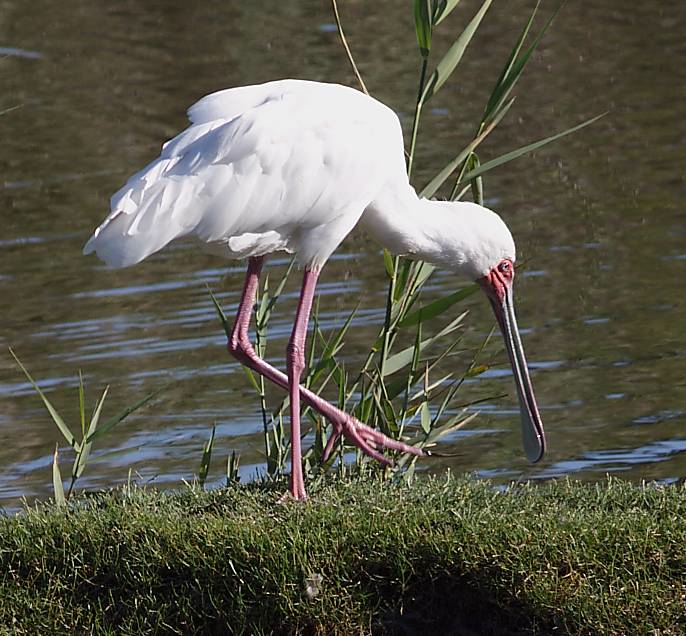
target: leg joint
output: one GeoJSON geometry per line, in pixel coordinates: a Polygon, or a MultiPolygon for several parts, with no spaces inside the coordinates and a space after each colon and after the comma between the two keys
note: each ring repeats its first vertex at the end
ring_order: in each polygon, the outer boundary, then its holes
{"type": "Polygon", "coordinates": [[[227,343],[227,348],[230,353],[241,362],[245,362],[251,360],[255,355],[254,349],[249,340],[241,338],[238,334],[232,334],[227,343]]]}
{"type": "Polygon", "coordinates": [[[292,340],[288,342],[287,351],[287,361],[289,366],[300,371],[304,370],[305,364],[305,359],[303,347],[292,340]]]}

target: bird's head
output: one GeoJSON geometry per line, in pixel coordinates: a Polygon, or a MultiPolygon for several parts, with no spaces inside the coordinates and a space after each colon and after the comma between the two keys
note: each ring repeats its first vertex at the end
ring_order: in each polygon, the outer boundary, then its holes
{"type": "Polygon", "coordinates": [[[545,439],[543,426],[534,394],[520,337],[515,314],[513,287],[515,275],[515,245],[511,233],[501,218],[494,212],[476,204],[453,204],[452,214],[456,212],[461,216],[459,246],[455,251],[454,269],[478,283],[487,295],[504,339],[513,374],[519,400],[524,451],[531,462],[536,462],[542,458],[545,450],[545,439]]]}

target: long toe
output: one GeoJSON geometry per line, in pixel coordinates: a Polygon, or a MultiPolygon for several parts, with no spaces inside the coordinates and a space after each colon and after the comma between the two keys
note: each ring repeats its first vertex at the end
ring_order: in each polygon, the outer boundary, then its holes
{"type": "MultiPolygon", "coordinates": [[[[366,454],[380,462],[387,465],[392,465],[393,461],[384,456],[377,448],[386,448],[420,456],[425,455],[422,450],[408,445],[404,443],[390,438],[379,431],[373,429],[363,424],[350,415],[344,414],[346,416],[336,423],[340,425],[342,434],[366,454]]],[[[340,434],[336,433],[336,437],[340,434]]],[[[327,449],[329,445],[327,442],[327,449]]]]}

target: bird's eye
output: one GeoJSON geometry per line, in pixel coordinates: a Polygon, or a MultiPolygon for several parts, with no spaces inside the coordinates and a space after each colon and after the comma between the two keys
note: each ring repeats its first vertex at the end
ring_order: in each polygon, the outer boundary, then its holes
{"type": "Polygon", "coordinates": [[[504,260],[498,265],[498,269],[501,273],[505,274],[509,274],[511,271],[511,264],[508,260],[504,260]]]}

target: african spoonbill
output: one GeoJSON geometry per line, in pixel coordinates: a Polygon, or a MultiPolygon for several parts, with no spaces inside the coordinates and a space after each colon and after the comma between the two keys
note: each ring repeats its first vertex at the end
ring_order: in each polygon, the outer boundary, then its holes
{"type": "Polygon", "coordinates": [[[545,437],[515,318],[513,299],[515,244],[507,226],[495,212],[473,203],[420,200],[407,179],[400,122],[394,112],[382,103],[354,89],[338,85],[299,80],[280,80],[264,84],[223,90],[204,97],[189,109],[190,126],[163,146],[160,156],[132,177],[111,199],[111,212],[83,248],[85,254],[94,252],[111,267],[133,266],[180,236],[193,236],[207,250],[230,259],[248,258],[248,271],[228,350],[240,361],[289,392],[292,465],[289,490],[294,499],[306,498],[301,459],[300,400],[328,419],[334,427],[326,452],[341,433],[372,458],[389,463],[379,449],[386,448],[422,455],[423,451],[389,438],[338,409],[300,385],[307,327],[317,279],[327,259],[359,221],[386,248],[448,269],[481,285],[492,305],[508,351],[520,405],[524,449],[530,461],[537,462],[545,451],[545,437]],[[305,273],[287,354],[286,375],[256,355],[247,333],[264,257],[276,251],[294,252],[305,273]]]}

